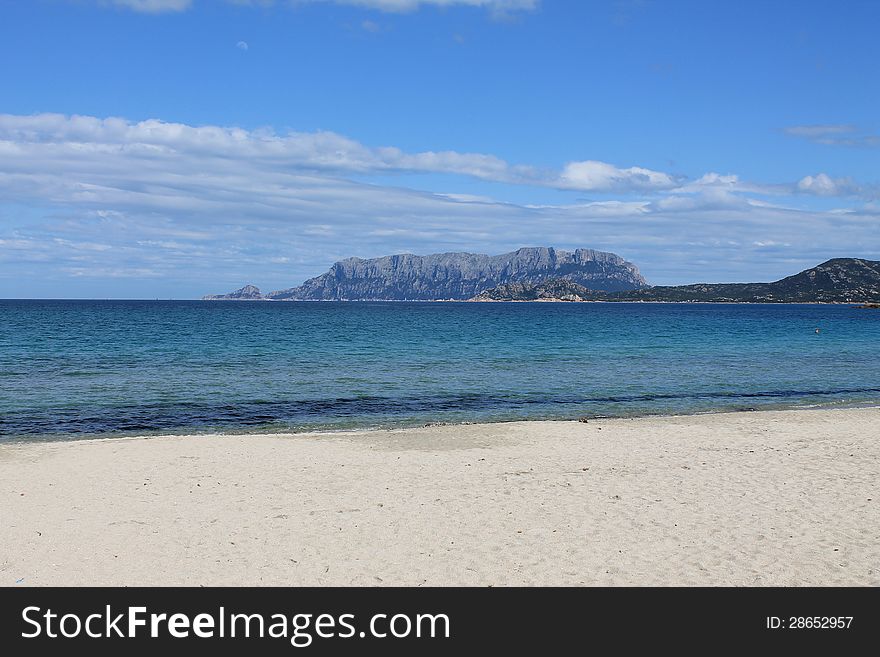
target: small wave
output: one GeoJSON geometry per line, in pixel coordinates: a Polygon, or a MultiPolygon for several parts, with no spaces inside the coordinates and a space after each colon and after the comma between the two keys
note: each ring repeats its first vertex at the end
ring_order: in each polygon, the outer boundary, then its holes
{"type": "Polygon", "coordinates": [[[0,416],[0,438],[73,437],[165,432],[236,431],[294,431],[330,429],[356,429],[408,425],[438,421],[491,421],[517,419],[560,419],[572,417],[576,412],[598,417],[743,410],[788,403],[799,406],[860,403],[880,397],[880,387],[856,387],[852,388],[763,390],[759,391],[700,391],[596,396],[468,394],[418,397],[363,396],[279,401],[261,399],[235,403],[198,403],[194,402],[130,404],[98,409],[39,409],[8,412],[0,416]],[[742,401],[757,401],[759,406],[743,404],[742,401]]]}

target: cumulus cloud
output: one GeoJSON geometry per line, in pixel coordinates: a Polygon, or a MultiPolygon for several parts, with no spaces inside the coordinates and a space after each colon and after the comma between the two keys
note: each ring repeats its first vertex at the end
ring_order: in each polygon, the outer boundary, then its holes
{"type": "Polygon", "coordinates": [[[858,186],[854,184],[852,180],[848,178],[832,178],[824,173],[817,173],[819,174],[806,176],[797,182],[797,188],[799,192],[821,196],[844,196],[858,194],[860,190],[858,186]]]}
{"type": "Polygon", "coordinates": [[[621,191],[644,190],[662,190],[674,188],[682,181],[668,174],[639,167],[633,167],[622,169],[608,163],[592,160],[567,163],[560,176],[560,186],[571,189],[587,191],[621,191]]]}
{"type": "Polygon", "coordinates": [[[714,172],[710,172],[705,174],[695,181],[694,182],[695,185],[732,187],[738,187],[741,182],[738,176],[734,174],[721,174],[714,172]]]}
{"type": "MultiPolygon", "coordinates": [[[[826,197],[857,197],[867,200],[876,199],[878,191],[875,185],[859,184],[850,178],[844,177],[833,178],[825,173],[805,176],[794,182],[766,183],[758,183],[742,180],[739,176],[732,174],[707,173],[698,179],[686,183],[673,192],[678,193],[696,194],[705,196],[710,195],[717,199],[723,196],[732,200],[742,200],[744,195],[771,197],[790,197],[802,195],[826,197]]],[[[748,201],[754,205],[760,202],[753,198],[748,201]]]]}

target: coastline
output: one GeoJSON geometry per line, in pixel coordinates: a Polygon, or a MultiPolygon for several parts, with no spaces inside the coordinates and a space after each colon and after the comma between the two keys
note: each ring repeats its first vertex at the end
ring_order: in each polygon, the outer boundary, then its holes
{"type": "Polygon", "coordinates": [[[785,306],[790,305],[823,306],[850,306],[857,309],[873,309],[880,308],[880,304],[858,300],[848,301],[720,301],[698,300],[671,301],[667,300],[613,300],[609,299],[576,301],[557,299],[516,300],[474,299],[267,299],[213,299],[195,298],[177,299],[139,298],[55,298],[51,297],[29,298],[0,298],[0,302],[155,302],[163,303],[170,302],[228,303],[295,303],[314,304],[337,303],[408,303],[429,304],[512,303],[609,304],[624,305],[628,304],[707,305],[785,306]]]}
{"type": "Polygon", "coordinates": [[[286,434],[160,436],[0,444],[4,544],[0,548],[0,585],[526,585],[879,585],[880,549],[872,528],[880,526],[880,439],[870,428],[880,422],[879,407],[714,413],[680,416],[445,425],[406,429],[286,434]]]}
{"type": "MultiPolygon", "coordinates": [[[[176,301],[225,302],[241,303],[246,302],[300,303],[424,303],[428,304],[447,303],[453,304],[468,303],[551,303],[574,304],[665,304],[692,305],[696,304],[715,305],[767,305],[772,306],[791,305],[850,306],[854,308],[871,307],[876,304],[859,300],[847,301],[732,301],[686,300],[679,301],[663,300],[618,300],[608,299],[594,300],[532,299],[527,300],[507,299],[348,299],[203,299],[181,299],[176,301]]],[[[128,301],[154,301],[151,299],[132,299],[128,301]]]]}

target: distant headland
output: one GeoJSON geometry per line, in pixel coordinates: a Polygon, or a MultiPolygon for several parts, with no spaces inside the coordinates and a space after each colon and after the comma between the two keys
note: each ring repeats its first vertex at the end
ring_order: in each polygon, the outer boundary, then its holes
{"type": "Polygon", "coordinates": [[[204,296],[204,301],[271,300],[294,301],[300,300],[543,301],[619,301],[765,303],[861,303],[869,306],[880,302],[880,262],[856,258],[837,258],[777,281],[766,283],[702,283],[674,286],[650,286],[635,265],[612,253],[581,249],[570,252],[547,247],[534,247],[494,256],[465,253],[447,253],[422,256],[406,254],[370,259],[352,258],[335,263],[326,274],[305,281],[301,286],[263,294],[255,286],[249,285],[228,294],[204,296]]]}

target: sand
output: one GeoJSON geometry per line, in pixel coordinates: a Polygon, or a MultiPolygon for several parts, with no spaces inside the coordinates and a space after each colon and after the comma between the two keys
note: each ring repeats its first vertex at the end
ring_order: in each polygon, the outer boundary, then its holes
{"type": "Polygon", "coordinates": [[[880,408],[857,409],[780,411],[575,422],[519,422],[344,434],[178,436],[1,445],[0,456],[0,585],[880,585],[880,408]]]}

